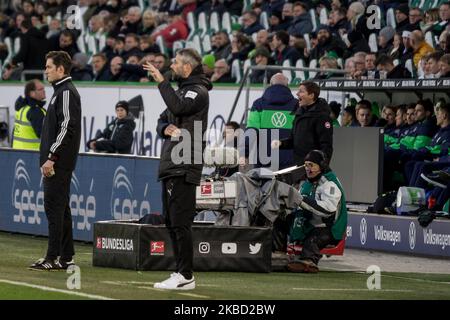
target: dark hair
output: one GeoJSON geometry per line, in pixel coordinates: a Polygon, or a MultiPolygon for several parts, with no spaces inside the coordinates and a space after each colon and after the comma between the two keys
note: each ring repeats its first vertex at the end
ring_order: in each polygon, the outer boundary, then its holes
{"type": "Polygon", "coordinates": [[[127,34],[126,34],[125,38],[132,38],[137,42],[139,43],[139,36],[138,36],[134,33],[129,33],[127,34]]]}
{"type": "Polygon", "coordinates": [[[293,5],[293,7],[300,6],[306,11],[308,11],[308,9],[309,9],[307,4],[303,2],[299,1],[295,2],[293,5]]]}
{"type": "Polygon", "coordinates": [[[100,57],[102,60],[107,61],[107,58],[105,54],[103,53],[97,53],[93,55],[92,58],[96,57],[100,57]]]}
{"type": "Polygon", "coordinates": [[[235,121],[230,121],[228,122],[224,125],[233,127],[234,130],[236,130],[240,128],[240,125],[235,121]]]}
{"type": "Polygon", "coordinates": [[[342,16],[346,17],[347,11],[344,7],[341,7],[336,10],[334,11],[336,12],[342,16]]]}
{"type": "Polygon", "coordinates": [[[36,88],[36,81],[38,81],[34,79],[29,81],[28,81],[25,86],[24,90],[24,94],[26,98],[30,96],[31,91],[34,91],[36,88]]]}
{"type": "Polygon", "coordinates": [[[67,52],[63,51],[51,51],[46,55],[46,59],[52,59],[53,63],[56,67],[57,68],[61,66],[62,66],[64,70],[64,74],[66,75],[70,74],[70,72],[72,68],[72,61],[70,56],[67,52]]]}
{"type": "Polygon", "coordinates": [[[440,51],[436,51],[427,55],[427,60],[431,59],[437,62],[439,62],[440,59],[443,55],[444,54],[440,51]]]}
{"type": "Polygon", "coordinates": [[[20,27],[21,27],[27,30],[31,29],[33,26],[30,18],[25,18],[21,23],[20,27]]]}
{"type": "Polygon", "coordinates": [[[392,57],[389,56],[385,54],[382,54],[376,59],[375,64],[376,66],[381,65],[385,66],[386,65],[394,65],[392,57]]]}
{"type": "Polygon", "coordinates": [[[300,85],[300,86],[304,86],[308,94],[313,94],[314,96],[314,100],[315,100],[319,97],[320,93],[320,89],[319,85],[312,81],[303,81],[300,85]]]}
{"type": "Polygon", "coordinates": [[[434,110],[433,102],[429,99],[422,99],[424,100],[420,100],[415,104],[418,105],[422,105],[424,108],[425,112],[431,112],[429,113],[433,114],[434,110]]]}
{"type": "Polygon", "coordinates": [[[64,30],[60,32],[62,33],[59,35],[62,35],[66,37],[70,37],[73,43],[74,42],[76,41],[74,33],[67,29],[64,30]]]}
{"type": "Polygon", "coordinates": [[[397,106],[397,111],[399,110],[403,113],[405,114],[407,110],[408,106],[409,105],[403,104],[397,106]]]}
{"type": "Polygon", "coordinates": [[[258,17],[258,16],[255,11],[251,10],[247,10],[249,11],[245,11],[243,15],[248,14],[254,18],[256,21],[258,17]]]}
{"type": "Polygon", "coordinates": [[[362,108],[363,109],[367,109],[371,110],[372,108],[371,102],[367,100],[363,99],[364,100],[360,100],[357,104],[357,108],[356,109],[358,110],[362,108]]]}
{"type": "Polygon", "coordinates": [[[446,112],[449,118],[450,116],[450,103],[445,103],[440,105],[440,109],[446,112]]]}
{"type": "Polygon", "coordinates": [[[345,112],[349,113],[352,117],[352,119],[355,119],[356,118],[355,109],[354,107],[350,106],[349,106],[345,108],[344,111],[345,112]]]}
{"type": "Polygon", "coordinates": [[[275,33],[275,36],[286,46],[290,45],[289,44],[289,33],[284,30],[280,30],[275,33]]]}

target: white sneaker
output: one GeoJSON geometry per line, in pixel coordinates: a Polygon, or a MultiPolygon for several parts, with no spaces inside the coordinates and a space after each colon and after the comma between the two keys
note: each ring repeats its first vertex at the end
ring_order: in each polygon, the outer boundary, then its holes
{"type": "Polygon", "coordinates": [[[170,277],[164,281],[160,282],[154,284],[154,288],[172,290],[190,290],[195,289],[195,279],[193,275],[191,279],[187,280],[182,274],[178,273],[172,273],[170,277]]]}

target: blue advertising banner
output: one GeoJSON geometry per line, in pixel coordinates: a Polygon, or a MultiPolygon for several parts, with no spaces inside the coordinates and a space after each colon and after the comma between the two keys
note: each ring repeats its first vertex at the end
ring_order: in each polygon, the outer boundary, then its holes
{"type": "Polygon", "coordinates": [[[422,228],[418,222],[417,217],[409,217],[369,214],[349,213],[346,246],[348,247],[386,251],[438,256],[443,256],[450,257],[450,220],[436,219],[430,224],[426,228],[422,228]]]}
{"type": "MultiPolygon", "coordinates": [[[[74,239],[88,241],[92,241],[93,225],[96,221],[119,219],[137,219],[150,212],[161,213],[161,187],[157,180],[159,160],[145,157],[89,154],[80,154],[71,182],[70,203],[73,221],[74,239]]],[[[45,216],[42,178],[39,167],[39,153],[31,151],[20,151],[9,149],[1,149],[0,154],[0,170],[3,174],[0,184],[1,195],[0,200],[0,230],[40,235],[47,235],[47,220],[45,216]]]]}

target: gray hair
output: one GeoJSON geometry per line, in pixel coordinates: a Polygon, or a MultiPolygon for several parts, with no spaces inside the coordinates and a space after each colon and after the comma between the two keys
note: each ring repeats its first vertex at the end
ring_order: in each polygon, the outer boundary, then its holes
{"type": "Polygon", "coordinates": [[[202,59],[200,55],[195,49],[191,48],[184,48],[186,49],[182,49],[177,52],[177,56],[180,56],[182,63],[191,65],[192,69],[195,69],[197,66],[202,64],[202,59]]]}
{"type": "Polygon", "coordinates": [[[270,80],[270,85],[277,85],[277,84],[281,85],[288,86],[289,82],[288,78],[281,73],[277,73],[273,75],[270,80]]]}

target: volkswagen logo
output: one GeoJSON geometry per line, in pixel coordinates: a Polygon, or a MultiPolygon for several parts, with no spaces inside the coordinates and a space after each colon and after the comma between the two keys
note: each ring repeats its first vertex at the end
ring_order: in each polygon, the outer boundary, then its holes
{"type": "Polygon", "coordinates": [[[367,223],[365,219],[366,218],[362,218],[360,224],[360,241],[363,246],[366,242],[367,238],[367,223]]]}
{"type": "Polygon", "coordinates": [[[281,128],[285,126],[287,122],[287,119],[285,114],[281,112],[276,112],[272,115],[271,119],[272,125],[278,128],[281,128]]]}
{"type": "Polygon", "coordinates": [[[415,223],[413,222],[411,222],[409,228],[409,245],[411,250],[413,250],[415,248],[416,240],[416,230],[415,223]]]}

